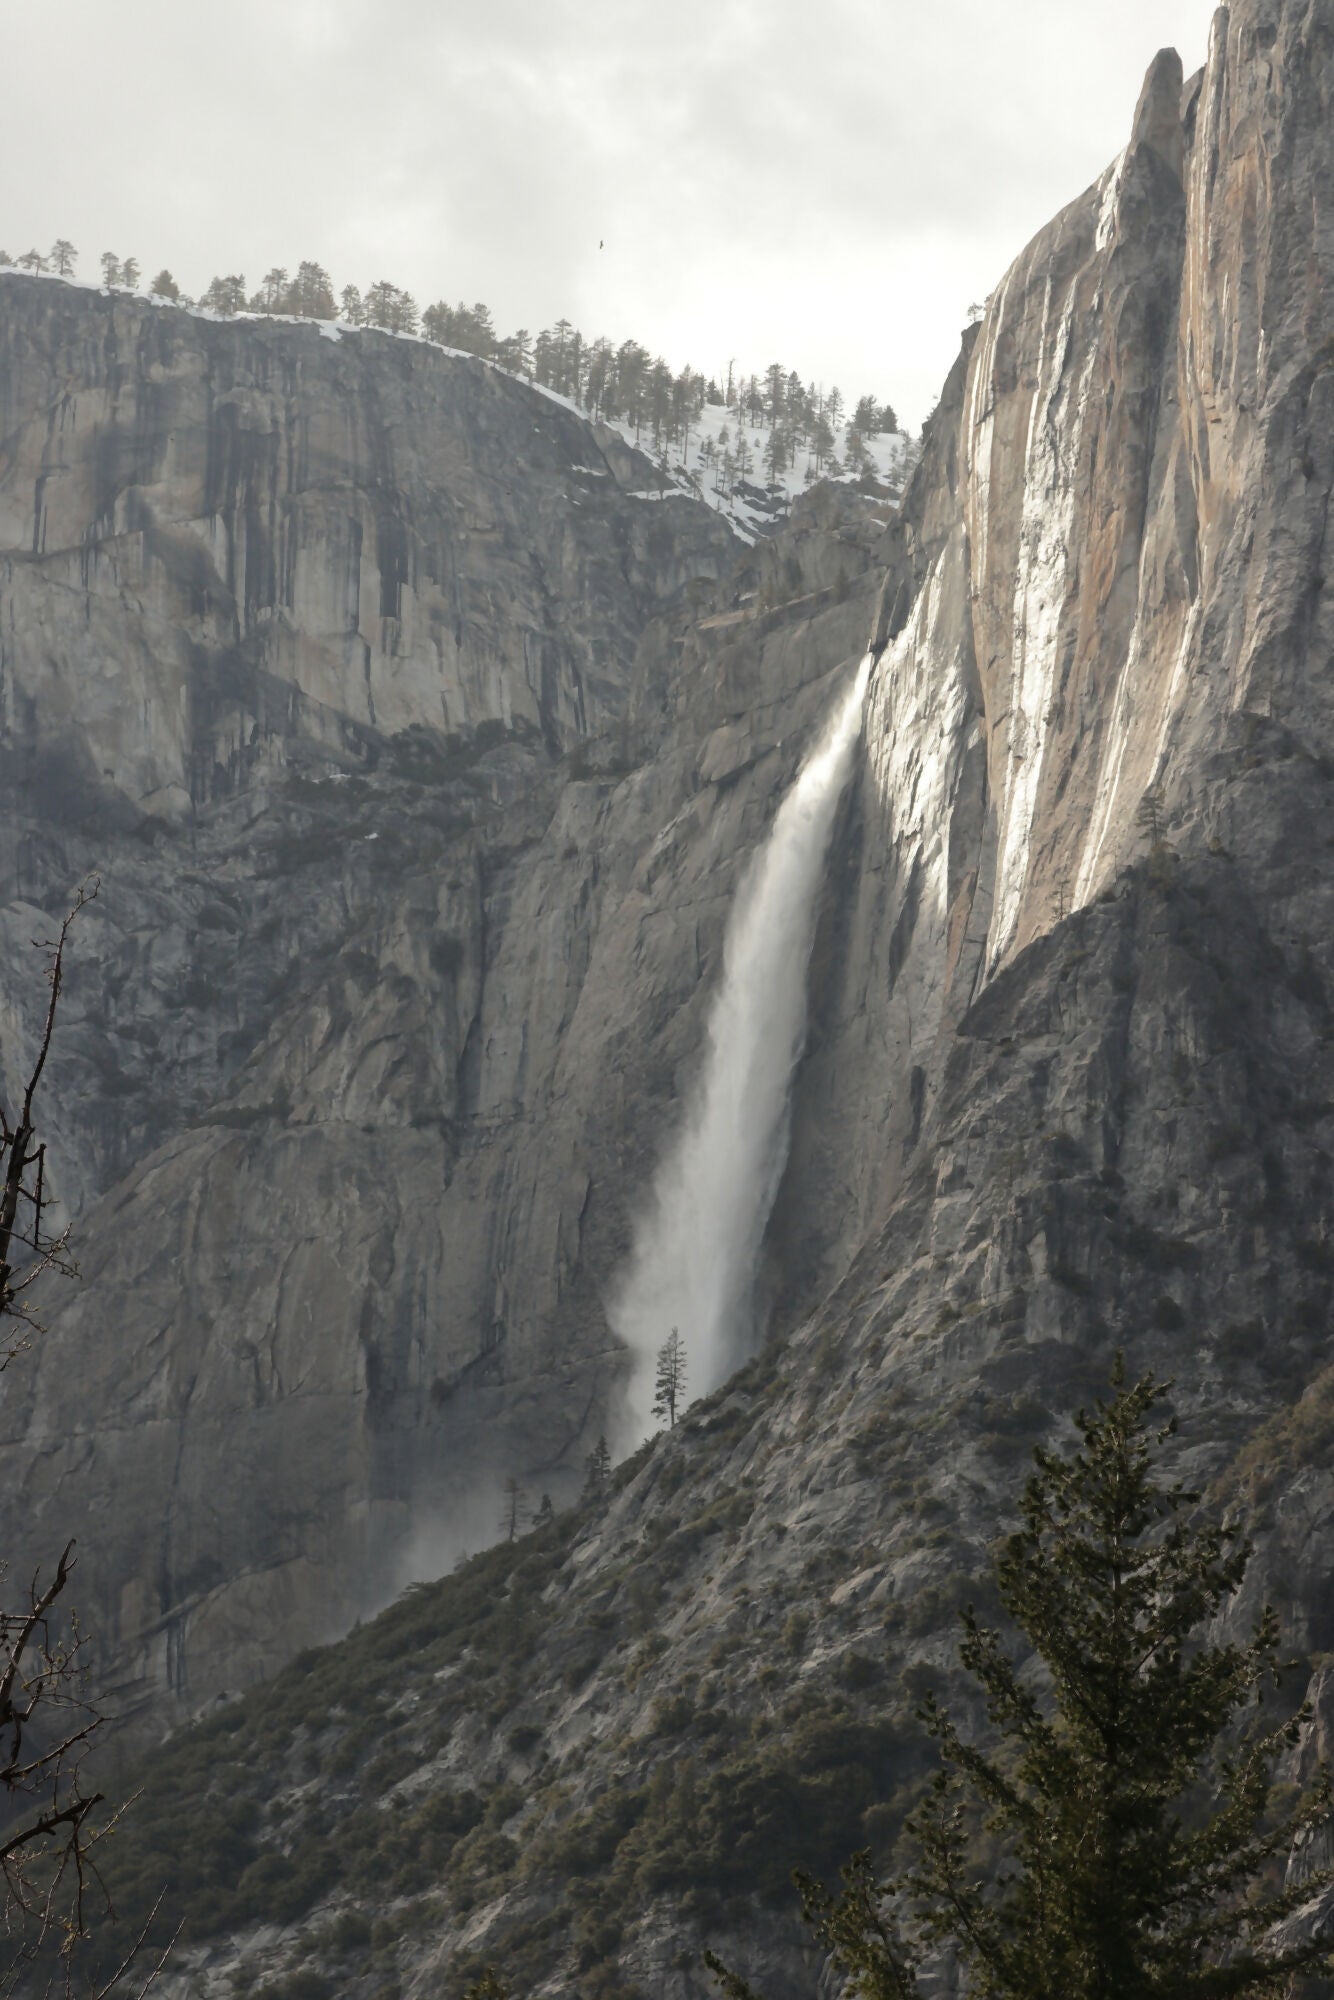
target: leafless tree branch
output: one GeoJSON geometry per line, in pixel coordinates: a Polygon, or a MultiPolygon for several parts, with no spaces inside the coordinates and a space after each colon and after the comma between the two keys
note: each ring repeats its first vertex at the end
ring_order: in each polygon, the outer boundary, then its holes
{"type": "MultiPolygon", "coordinates": [[[[8,1962],[0,1962],[0,1997],[44,1963],[50,1987],[60,1966],[66,1994],[72,1993],[72,1948],[88,1934],[87,1899],[90,1884],[102,1885],[92,1854],[119,1817],[99,1821],[103,1795],[83,1782],[84,1753],[105,1719],[84,1696],[84,1641],[73,1611],[65,1615],[62,1604],[75,1564],[74,1542],[67,1543],[48,1582],[37,1572],[19,1608],[0,1607],[0,1935],[8,1941],[8,1962]]],[[[50,1055],[65,976],[65,950],[75,918],[99,892],[92,877],[81,887],[55,938],[37,943],[46,954],[47,1001],[35,1056],[14,1100],[0,1099],[0,1295],[0,1371],[43,1330],[29,1296],[36,1282],[51,1272],[74,1275],[67,1226],[51,1234],[44,1225],[51,1200],[44,1143],[36,1135],[37,1098],[50,1055]]],[[[102,2000],[127,1978],[143,1936],[93,1999],[102,2000]]],[[[165,1962],[165,1954],[139,1989],[140,2000],[165,1962]]]]}
{"type": "Polygon", "coordinates": [[[99,895],[100,882],[93,876],[81,885],[56,937],[37,944],[47,955],[46,978],[49,989],[44,1021],[35,1059],[22,1086],[18,1110],[12,1111],[0,1099],[0,1150],[4,1159],[4,1176],[0,1186],[0,1318],[18,1323],[22,1333],[11,1337],[0,1352],[0,1370],[41,1331],[25,1296],[35,1281],[52,1269],[69,1276],[76,1273],[68,1254],[68,1227],[53,1237],[43,1236],[43,1217],[49,1201],[45,1167],[45,1146],[37,1141],[34,1121],[37,1094],[50,1052],[64,977],[65,950],[71,926],[85,907],[99,895]],[[29,1253],[19,1267],[15,1252],[29,1253]]]}

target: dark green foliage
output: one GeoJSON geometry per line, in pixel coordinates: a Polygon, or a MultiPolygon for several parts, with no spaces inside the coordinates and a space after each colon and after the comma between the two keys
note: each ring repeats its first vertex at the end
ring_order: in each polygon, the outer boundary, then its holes
{"type": "Polygon", "coordinates": [[[1163,846],[1165,827],[1165,814],[1163,797],[1160,786],[1150,786],[1143,794],[1136,812],[1136,823],[1146,837],[1152,852],[1163,846]]]}
{"type": "Polygon", "coordinates": [[[372,1938],[372,1926],[360,1910],[351,1909],[341,1912],[332,1925],[329,1934],[329,1942],[337,1951],[348,1952],[360,1950],[369,1946],[372,1938]]]}
{"type": "Polygon", "coordinates": [[[492,1968],[488,1967],[464,1991],[463,2000],[508,2000],[507,1989],[492,1968]]]}
{"type": "Polygon", "coordinates": [[[603,1497],[609,1485],[612,1470],[610,1452],[604,1435],[599,1435],[597,1442],[585,1461],[585,1483],[583,1496],[585,1500],[597,1500],[603,1497]]]}
{"type": "Polygon", "coordinates": [[[490,1549],[438,1584],[412,1587],[393,1607],[334,1647],[299,1654],[254,1700],[231,1705],[157,1750],[140,1797],[101,1863],[121,1922],[104,1944],[109,1959],[147,1920],[160,1894],[163,1900],[148,1941],[165,1943],[183,1917],[185,1941],[200,1940],[251,1922],[294,1922],[337,1887],[374,1882],[377,1897],[416,1895],[437,1883],[498,1801],[512,1813],[518,1796],[432,1788],[409,1802],[391,1788],[418,1767],[422,1753],[390,1711],[405,1691],[432,1686],[440,1669],[460,1663],[434,1718],[435,1748],[444,1746],[453,1714],[475,1710],[534,1639],[538,1598],[563,1558],[569,1530],[558,1519],[531,1548],[522,1540],[490,1549]],[[359,1769],[362,1781],[352,1796],[322,1787],[318,1809],[281,1799],[281,1790],[315,1774],[359,1769]]]}
{"type": "Polygon", "coordinates": [[[845,1867],[839,1896],[799,1875],[806,1921],[864,2000],[901,2000],[920,1991],[915,1970],[933,1948],[950,1943],[964,1967],[970,2000],[1209,2000],[1229,1994],[1287,1995],[1294,1971],[1329,1962],[1334,1944],[1274,1942],[1273,1927],[1333,1879],[1328,1872],[1282,1888],[1282,1857],[1329,1818],[1332,1800],[1327,1775],[1294,1811],[1276,1809],[1275,1760],[1298,1740],[1308,1712],[1236,1730],[1237,1717],[1278,1680],[1277,1619],[1265,1610],[1249,1643],[1214,1644],[1201,1635],[1241,1582],[1250,1551],[1233,1526],[1188,1524],[1199,1496],[1157,1477],[1156,1458],[1175,1425],[1150,1427],[1166,1388],[1149,1377],[1126,1389],[1118,1367],[1110,1401],[1078,1420],[1083,1443],[1067,1458],[1038,1450],[1018,1532],[1008,1537],[996,1569],[1001,1602],[1046,1669],[1041,1681],[1018,1670],[1001,1635],[965,1611],[961,1662],[981,1685],[998,1748],[967,1740],[931,1695],[921,1710],[944,1765],[908,1826],[906,1872],[882,1884],[864,1852],[845,1867]]]}
{"type": "Polygon", "coordinates": [[[530,1877],[553,1879],[607,1919],[620,1918],[657,1896],[669,1896],[690,1910],[716,1910],[729,1895],[757,1895],[765,1904],[781,1905],[789,1892],[791,1859],[798,1856],[812,1869],[832,1869],[850,1842],[872,1837],[866,1815],[887,1797],[898,1806],[895,1823],[924,1769],[927,1754],[919,1739],[895,1720],[868,1721],[844,1699],[814,1694],[803,1695],[794,1714],[763,1739],[738,1742],[725,1712],[704,1712],[682,1697],[668,1698],[659,1716],[668,1741],[688,1729],[692,1743],[709,1742],[708,1759],[672,1754],[659,1765],[647,1785],[617,1791],[537,1839],[522,1864],[530,1877]]]}
{"type": "Polygon", "coordinates": [[[336,1989],[333,1981],[313,1968],[300,1967],[280,1979],[267,1982],[258,1989],[258,2000],[330,2000],[336,1989]]]}
{"type": "Polygon", "coordinates": [[[858,1649],[853,1649],[843,1655],[839,1662],[837,1670],[840,1683],[849,1690],[862,1691],[872,1686],[882,1677],[883,1669],[880,1662],[858,1649]]]}

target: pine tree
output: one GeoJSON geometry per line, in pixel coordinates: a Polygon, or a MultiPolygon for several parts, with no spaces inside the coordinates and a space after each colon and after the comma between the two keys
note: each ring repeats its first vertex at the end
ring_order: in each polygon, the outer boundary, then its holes
{"type": "Polygon", "coordinates": [[[19,265],[33,274],[45,272],[47,268],[47,260],[37,249],[31,249],[18,258],[19,265]]]}
{"type": "Polygon", "coordinates": [[[56,239],[49,255],[49,263],[60,277],[69,277],[73,275],[78,254],[74,245],[66,239],[56,239]]]}
{"type": "Polygon", "coordinates": [[[397,289],[385,280],[380,280],[371,286],[365,295],[364,306],[366,325],[382,330],[392,330],[396,307],[397,289]]]}
{"type": "Polygon", "coordinates": [[[609,1483],[611,1471],[611,1458],[605,1435],[599,1435],[596,1445],[585,1461],[585,1484],[583,1494],[585,1499],[602,1497],[609,1483]]]}
{"type": "Polygon", "coordinates": [[[361,326],[366,322],[363,303],[359,288],[349,285],[344,288],[340,296],[339,305],[340,317],[347,323],[353,326],[361,326]]]}
{"type": "Polygon", "coordinates": [[[538,1530],[544,1529],[552,1524],[556,1518],[554,1506],[550,1497],[549,1493],[544,1492],[534,1518],[534,1527],[538,1530]]]}
{"type": "Polygon", "coordinates": [[[273,267],[266,275],[250,301],[250,309],[257,312],[272,314],[286,310],[285,301],[289,283],[287,270],[282,267],[273,267]]]}
{"type": "Polygon", "coordinates": [[[170,271],[164,267],[154,278],[150,286],[150,295],[172,302],[180,301],[182,297],[180,288],[170,271]]]}
{"type": "Polygon", "coordinates": [[[860,398],[856,404],[851,422],[854,430],[864,436],[878,435],[881,427],[879,411],[874,398],[868,394],[860,398]]]}
{"type": "Polygon", "coordinates": [[[867,450],[863,434],[859,429],[853,428],[848,431],[845,455],[846,464],[849,472],[860,477],[872,471],[872,462],[867,450]]]}
{"type": "Polygon", "coordinates": [[[381,279],[369,289],[364,300],[365,324],[388,332],[413,334],[417,332],[418,318],[417,307],[411,295],[397,288],[387,281],[381,279]]]}
{"type": "Polygon", "coordinates": [[[306,260],[299,265],[296,276],[286,294],[282,310],[297,316],[319,320],[333,320],[337,314],[331,281],[327,272],[318,262],[306,260]]]}
{"type": "MultiPolygon", "coordinates": [[[[534,369],[533,347],[531,336],[526,328],[521,328],[500,342],[497,349],[496,358],[500,366],[513,374],[532,376],[534,369]]],[[[423,325],[425,331],[425,315],[423,325]]]]}
{"type": "Polygon", "coordinates": [[[141,272],[137,259],[131,257],[122,262],[120,273],[120,283],[123,289],[130,291],[137,291],[140,283],[141,272]]]}
{"type": "Polygon", "coordinates": [[[684,1344],[678,1328],[673,1327],[668,1338],[658,1351],[653,1409],[654,1415],[667,1421],[669,1428],[674,1428],[679,1410],[683,1408],[685,1399],[686,1359],[684,1344]]]}
{"type": "Polygon", "coordinates": [[[470,350],[484,357],[489,357],[495,352],[496,338],[489,308],[483,302],[477,302],[467,311],[469,322],[469,344],[470,350]]]}
{"type": "Polygon", "coordinates": [[[215,276],[200,301],[201,306],[222,316],[233,316],[245,308],[245,288],[244,277],[238,273],[225,276],[215,276]]]}
{"type": "Polygon", "coordinates": [[[806,1919],[855,1992],[869,2000],[906,2000],[922,1991],[915,1974],[928,1950],[951,1942],[975,2000],[1221,2000],[1221,1995],[1285,1995],[1295,1971],[1334,1964],[1334,1935],[1277,1940],[1274,1927],[1334,1881],[1327,1868],[1276,1889],[1283,1860],[1327,1823],[1334,1805],[1327,1772],[1307,1798],[1285,1812],[1276,1802],[1275,1761],[1298,1742],[1309,1714],[1236,1728],[1279,1674],[1277,1618],[1266,1609],[1248,1642],[1214,1643],[1209,1626],[1239,1586],[1251,1551],[1233,1525],[1192,1524],[1199,1496],[1158,1476],[1157,1459],[1176,1426],[1152,1421],[1168,1387],[1148,1376],[1127,1389],[1119,1363],[1109,1401],[1077,1419],[1083,1442],[1067,1457],[1040,1451],[1022,1502],[1022,1527],[1007,1539],[996,1569],[1001,1601],[1046,1668],[1041,1680],[1015,1663],[1000,1634],[966,1612],[960,1660],[982,1686],[997,1748],[971,1742],[933,1699],[922,1710],[944,1765],[925,1804],[907,1822],[908,1870],[883,1884],[864,1853],[846,1867],[841,1896],[799,1876],[806,1919]],[[982,1854],[993,1856],[989,1881],[980,1872],[982,1854]]]}
{"type": "Polygon", "coordinates": [[[1158,850],[1163,846],[1165,835],[1164,805],[1161,789],[1155,785],[1150,785],[1144,792],[1136,812],[1136,824],[1148,839],[1151,849],[1158,850]]]}
{"type": "Polygon", "coordinates": [[[500,1521],[500,1532],[503,1538],[512,1544],[517,1539],[528,1518],[528,1507],[525,1493],[516,1479],[511,1475],[505,1480],[503,1505],[500,1521]]]}

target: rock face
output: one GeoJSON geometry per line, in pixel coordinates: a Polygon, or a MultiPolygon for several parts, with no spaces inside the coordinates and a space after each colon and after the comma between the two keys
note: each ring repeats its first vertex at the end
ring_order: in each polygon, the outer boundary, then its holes
{"type": "MultiPolygon", "coordinates": [[[[68,1505],[103,1579],[99,1626],[132,1683],[198,1696],[246,1681],[401,1583],[404,1563],[445,1560],[437,1537],[489,1535],[496,1467],[549,1465],[557,1489],[601,1390],[605,1341],[580,1253],[592,1181],[578,1063],[604,1060],[595,1042],[570,1054],[570,1033],[601,898],[596,832],[610,785],[596,770],[633,761],[640,715],[661,707],[672,643],[645,643],[654,619],[734,564],[740,545],[702,506],[659,497],[649,464],[550,399],[477,363],[386,337],[330,339],[314,327],[226,323],[8,275],[0,285],[0,660],[5,1057],[13,1075],[31,1030],[41,975],[27,947],[89,868],[104,884],[78,942],[47,1115],[62,1190],[77,1213],[85,1277],[38,1369],[6,1380],[7,1533],[26,1551],[68,1505]],[[480,1513],[443,1527],[487,1469],[480,1513]]],[[[614,1162],[618,1133],[608,1130],[593,1155],[614,1162]]]]}
{"type": "MultiPolygon", "coordinates": [[[[568,1991],[573,1965],[650,1991],[693,1992],[669,1860],[645,1858],[652,1812],[676,1827],[678,1871],[729,1790],[796,1768],[803,1708],[876,1667],[869,1703],[905,1722],[1034,1439],[1103,1380],[1114,1347],[1177,1377],[1190,1474],[1251,1507],[1262,1549],[1254,1589],[1275,1595],[1297,1649],[1329,1650],[1334,878],[1326,827],[1334,757],[1327,521],[1334,476],[1334,9],[1328,0],[1243,0],[1216,16],[1207,68],[1187,84],[1172,53],[1152,63],[1124,155],[1023,252],[966,341],[899,515],[823,494],[692,613],[640,590],[638,637],[602,735],[553,765],[573,720],[450,748],[423,712],[357,754],[321,735],[306,775],[235,787],[176,834],[156,816],[132,877],[143,918],[115,961],[128,1030],[168,948],[230,994],[232,1055],[194,1046],[195,1003],[176,1007],[124,1101],[136,1156],[113,1158],[117,1118],[62,1105],[66,1146],[108,1162],[80,1227],[87,1281],[5,1410],[4,1490],[26,1533],[86,1513],[120,1660],[195,1702],[332,1626],[407,1537],[491,1466],[567,1493],[617,1377],[599,1306],[697,1051],[730,895],[813,726],[869,642],[876,650],[861,766],[842,813],[811,971],[811,1036],[761,1282],[775,1339],[745,1377],[627,1470],[612,1500],[503,1585],[518,1635],[499,1669],[475,1646],[405,1707],[406,1638],[375,1726],[412,1764],[400,1801],[490,1794],[489,1848],[431,1879],[430,1944],[405,1928],[396,1976],[431,1991],[455,1953],[508,1954],[534,1989],[568,1991]],[[612,1936],[597,1884],[612,1879],[637,1917],[612,1936]],[[145,1109],[153,1074],[181,1079],[167,1110],[145,1109]]],[[[382,1785],[343,1709],[327,1704],[286,1739],[286,1793],[260,1840],[291,1859],[382,1785]],[[328,1738],[327,1784],[302,1794],[306,1729],[328,1738]]],[[[664,522],[664,595],[720,553],[688,508],[664,522]]],[[[771,1988],[802,1984],[784,1934],[732,1911],[741,1932],[763,1928],[771,1988]]],[[[372,1642],[357,1640],[324,1678],[346,1683],[372,1642]]],[[[221,1982],[237,1952],[218,1948],[196,1970],[221,1982]]],[[[64,866],[93,846],[60,822],[64,866]]],[[[100,1043],[89,992],[78,1047],[100,1043]]]]}

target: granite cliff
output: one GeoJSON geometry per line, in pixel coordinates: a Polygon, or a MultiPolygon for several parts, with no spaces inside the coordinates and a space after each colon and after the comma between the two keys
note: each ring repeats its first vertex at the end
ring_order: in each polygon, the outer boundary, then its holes
{"type": "Polygon", "coordinates": [[[666,698],[680,604],[734,563],[740,544],[704,507],[660,495],[649,463],[552,400],[482,365],[384,336],[331,339],[313,327],[228,323],[9,275],[0,287],[0,677],[3,681],[5,1014],[11,1063],[33,1019],[37,966],[26,948],[76,878],[97,869],[104,889],[79,943],[49,1114],[61,1190],[78,1214],[85,1281],[42,1365],[5,1400],[6,1484],[24,1547],[52,1507],[97,1520],[103,1635],[133,1677],[195,1697],[249,1678],[394,1588],[410,1548],[486,1472],[568,1459],[598,1395],[605,1336],[578,1290],[591,1175],[583,1136],[594,1109],[559,1075],[601,897],[593,843],[611,768],[625,768],[666,698]]]}
{"type": "Polygon", "coordinates": [[[1122,157],[1021,254],[965,340],[901,511],[818,493],[736,571],[691,515],[664,522],[665,603],[646,590],[619,708],[561,763],[566,737],[447,751],[424,729],[352,759],[323,742],[299,797],[224,798],[189,823],[235,903],[247,904],[270,844],[301,826],[315,879],[274,861],[284,925],[305,926],[287,992],[189,1126],[159,1127],[83,1214],[86,1283],[6,1413],[5,1488],[25,1529],[117,1506],[98,1548],[120,1655],[196,1701],[319,1632],[319,1617],[485,1462],[557,1491],[616,1390],[600,1302],[694,1060],[729,896],[820,715],[871,645],[864,755],[841,813],[811,968],[811,1033],[760,1283],[772,1337],[742,1377],[621,1470],[611,1495],[284,1671],[262,1709],[236,1706],[176,1745],[133,1867],[144,1884],[172,1865],[196,1915],[188,1981],[206,1992],[315,1964],[336,1991],[433,1991],[485,1956],[505,1961],[524,1990],[694,1994],[697,1936],[728,1934],[778,1993],[811,1976],[781,1910],[786,1866],[884,1838],[916,1769],[912,1701],[949,1667],[951,1607],[972,1590],[1030,1443],[1103,1379],[1115,1347],[1177,1377],[1186,1467],[1255,1525],[1255,1586],[1275,1599],[1328,1723],[1331,1544],[1334,865],[1327,828],[1334,755],[1327,533],[1334,464],[1334,11],[1329,0],[1241,0],[1216,15],[1206,69],[1187,81],[1170,51],[1153,61],[1122,157]],[[196,1785],[253,1804],[221,1898],[172,1858],[172,1801],[196,1785]],[[413,866],[450,757],[485,775],[485,804],[413,866]],[[347,800],[399,858],[381,877],[351,843],[347,800]],[[722,577],[709,603],[684,604],[687,549],[722,577]]]}

